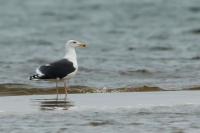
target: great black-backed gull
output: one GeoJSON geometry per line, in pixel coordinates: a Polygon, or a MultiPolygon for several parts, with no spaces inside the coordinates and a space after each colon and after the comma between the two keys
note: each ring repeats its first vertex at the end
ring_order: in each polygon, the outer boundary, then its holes
{"type": "Polygon", "coordinates": [[[56,83],[57,99],[58,97],[58,82],[60,81],[64,82],[65,95],[65,99],[67,95],[67,81],[76,75],[78,68],[77,58],[75,48],[85,48],[86,46],[86,44],[80,42],[75,40],[70,40],[66,43],[65,48],[66,46],[66,53],[63,59],[44,65],[41,66],[36,69],[36,74],[30,76],[30,80],[42,80],[55,81],[56,83]]]}

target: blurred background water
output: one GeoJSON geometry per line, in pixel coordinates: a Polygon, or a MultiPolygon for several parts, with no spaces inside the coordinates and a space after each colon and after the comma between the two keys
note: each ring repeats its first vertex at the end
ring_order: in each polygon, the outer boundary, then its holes
{"type": "MultiPolygon", "coordinates": [[[[167,89],[179,89],[200,84],[200,43],[200,27],[199,23],[200,19],[200,0],[115,0],[111,1],[103,0],[99,1],[89,0],[85,1],[77,0],[10,0],[0,1],[0,74],[0,83],[23,83],[38,86],[37,83],[29,81],[29,75],[33,73],[36,67],[61,58],[65,52],[63,48],[67,40],[74,39],[89,43],[88,49],[76,49],[80,60],[78,60],[80,69],[78,74],[75,78],[71,80],[71,85],[81,85],[97,87],[108,87],[115,88],[127,86],[138,86],[145,85],[158,86],[167,89]]],[[[50,86],[47,82],[39,85],[50,86]]]]}

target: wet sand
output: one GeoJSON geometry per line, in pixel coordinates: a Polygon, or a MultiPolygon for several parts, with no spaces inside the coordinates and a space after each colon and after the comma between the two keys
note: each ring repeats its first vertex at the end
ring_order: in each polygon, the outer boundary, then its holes
{"type": "MultiPolygon", "coordinates": [[[[71,86],[68,88],[68,92],[69,94],[86,93],[104,93],[123,92],[145,92],[164,91],[173,91],[192,90],[200,90],[200,87],[198,86],[191,87],[185,88],[180,89],[182,90],[166,90],[162,88],[149,86],[133,87],[112,88],[99,88],[83,86],[71,86]]],[[[29,95],[40,95],[55,94],[56,92],[56,88],[48,88],[36,87],[24,84],[0,84],[0,96],[10,96],[29,95]]],[[[64,90],[62,87],[58,87],[59,91],[60,94],[64,94],[64,90]]]]}
{"type": "Polygon", "coordinates": [[[196,86],[194,87],[188,88],[178,91],[174,91],[166,90],[156,87],[145,86],[139,87],[129,87],[110,89],[108,88],[100,89],[92,87],[80,86],[71,86],[68,90],[68,94],[67,99],[64,99],[64,89],[60,87],[59,90],[59,97],[60,98],[56,99],[56,88],[38,88],[31,86],[23,84],[0,84],[0,112],[27,112],[27,113],[40,111],[43,110],[69,110],[73,109],[77,107],[96,107],[101,108],[106,106],[110,108],[123,107],[136,107],[149,106],[153,105],[154,106],[179,104],[198,103],[200,100],[200,87],[196,86]]]}
{"type": "Polygon", "coordinates": [[[200,91],[168,91],[166,92],[162,91],[159,92],[140,92],[130,93],[126,92],[120,93],[104,93],[72,94],[68,94],[67,100],[64,100],[64,95],[59,95],[59,99],[57,100],[55,95],[36,95],[18,96],[0,97],[0,112],[13,113],[19,112],[20,113],[29,113],[41,111],[46,110],[69,110],[73,111],[74,110],[95,109],[100,110],[106,108],[112,109],[121,108],[143,108],[157,106],[172,106],[192,104],[200,104],[200,91]]]}
{"type": "Polygon", "coordinates": [[[161,132],[166,133],[171,132],[175,133],[180,132],[199,132],[200,128],[199,124],[200,120],[199,118],[200,110],[200,91],[158,91],[154,92],[137,92],[105,93],[70,94],[66,100],[63,99],[64,95],[59,95],[59,100],[56,100],[56,95],[33,95],[11,96],[0,96],[0,132],[4,133],[13,132],[27,133],[44,132],[53,133],[57,132],[62,133],[67,132],[78,133],[76,132],[95,133],[100,133],[104,132],[119,133],[125,131],[128,133],[137,132],[141,133],[146,132],[160,133],[161,132]]]}

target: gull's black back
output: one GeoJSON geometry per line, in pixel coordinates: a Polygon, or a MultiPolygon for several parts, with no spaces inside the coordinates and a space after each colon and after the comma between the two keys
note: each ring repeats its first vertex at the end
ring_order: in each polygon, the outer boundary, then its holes
{"type": "Polygon", "coordinates": [[[59,60],[50,64],[46,65],[43,65],[39,67],[39,71],[44,75],[39,78],[41,79],[55,79],[59,78],[61,79],[65,77],[69,74],[75,71],[75,67],[74,67],[72,62],[66,59],[63,59],[59,60]]]}

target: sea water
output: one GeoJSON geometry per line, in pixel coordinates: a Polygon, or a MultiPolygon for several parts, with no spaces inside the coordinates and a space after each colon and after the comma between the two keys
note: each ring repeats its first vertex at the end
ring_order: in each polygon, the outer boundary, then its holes
{"type": "Polygon", "coordinates": [[[65,52],[64,46],[67,40],[74,39],[88,43],[88,49],[77,49],[79,67],[79,71],[76,77],[70,81],[70,85],[79,85],[103,88],[108,87],[112,88],[141,86],[145,85],[156,86],[166,89],[181,89],[197,85],[199,85],[200,71],[200,45],[199,28],[200,0],[118,0],[103,0],[99,1],[89,0],[85,1],[79,0],[13,0],[7,0],[0,3],[0,83],[17,83],[28,84],[36,86],[53,86],[47,82],[40,83],[29,81],[29,76],[34,73],[36,67],[62,58],[65,52]]]}

